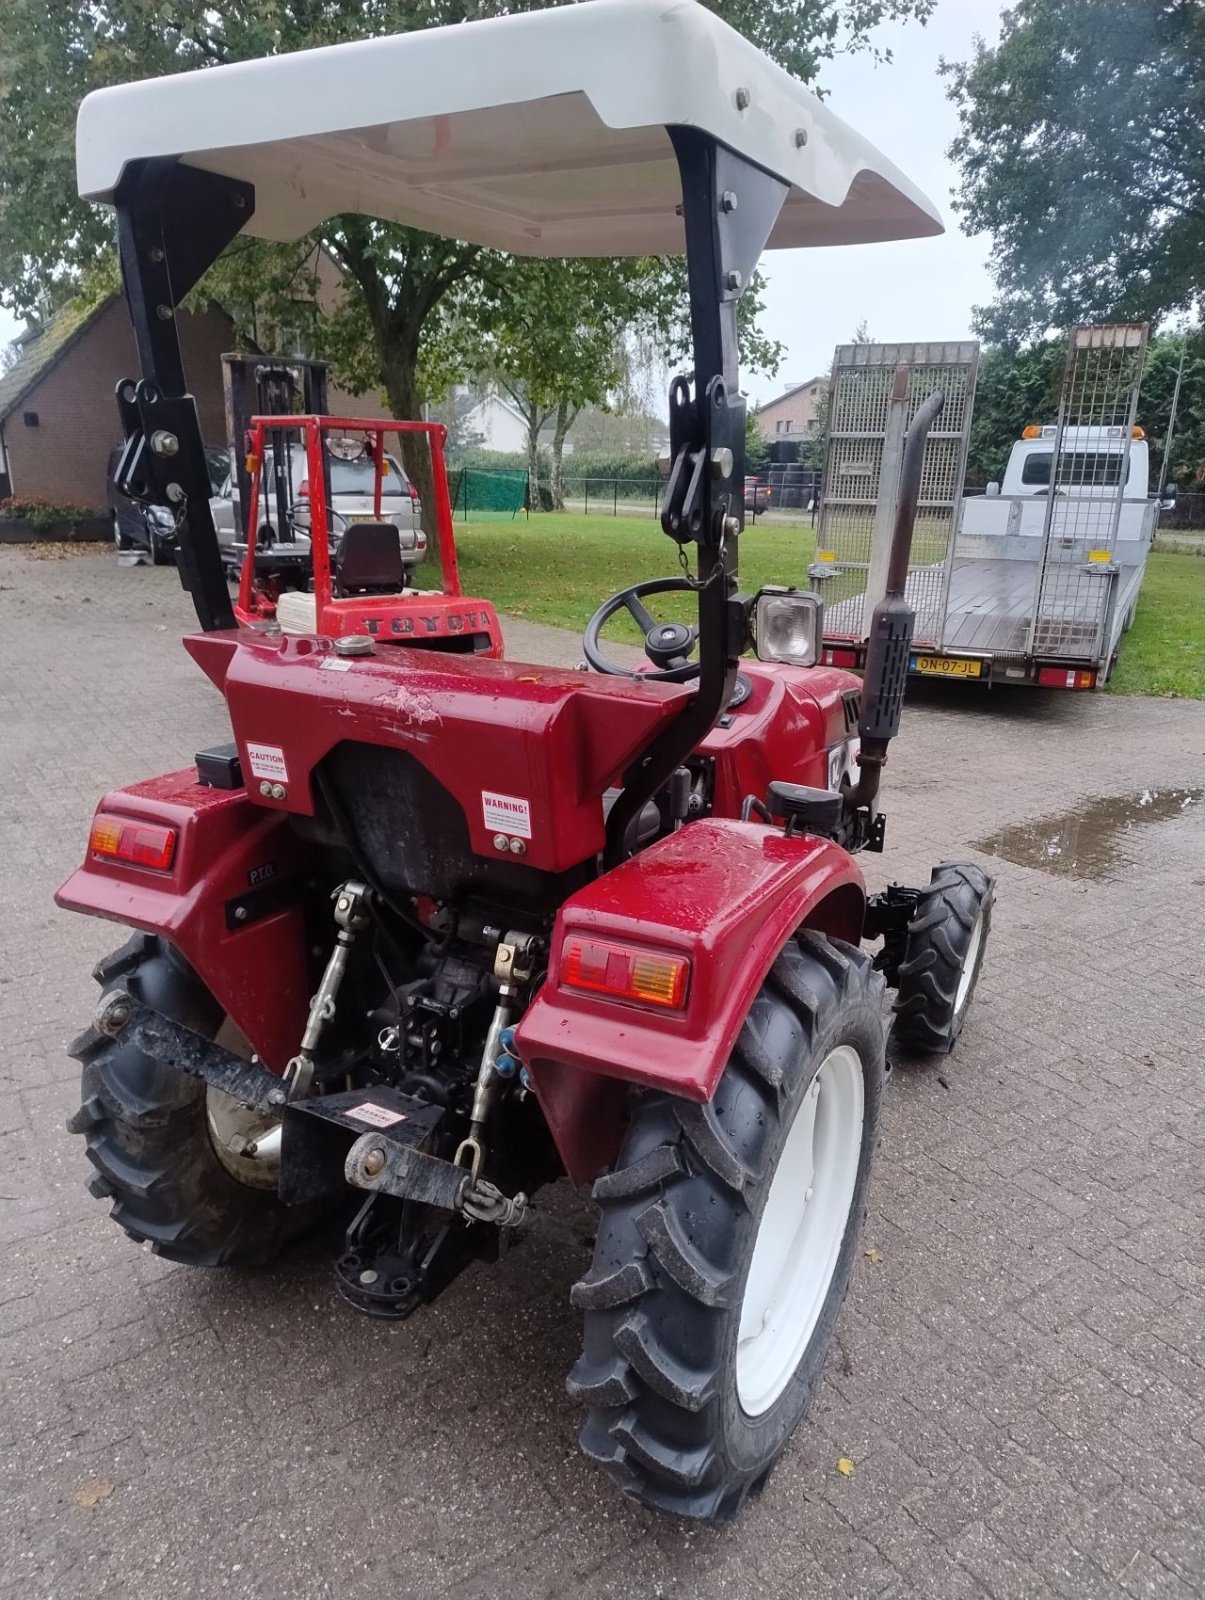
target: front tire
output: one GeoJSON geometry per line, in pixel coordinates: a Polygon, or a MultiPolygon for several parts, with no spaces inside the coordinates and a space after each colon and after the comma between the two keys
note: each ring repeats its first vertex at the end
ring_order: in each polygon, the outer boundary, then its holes
{"type": "MultiPolygon", "coordinates": [[[[313,1208],[284,1206],[262,1183],[239,1181],[226,1151],[219,1152],[214,1112],[204,1082],[144,1054],[133,1043],[89,1029],[72,1044],[70,1054],[82,1063],[81,1108],[68,1123],[69,1131],[83,1135],[95,1170],[86,1186],[96,1198],[112,1200],[111,1217],[137,1242],[149,1242],[154,1252],[174,1261],[207,1266],[263,1265],[315,1220],[313,1208]]],[[[155,937],[139,934],[99,964],[94,973],[104,993],[119,987],[153,1010],[212,1039],[224,1022],[222,1009],[178,955],[155,937]]]]}
{"type": "Polygon", "coordinates": [[[968,1015],[982,967],[991,920],[995,879],[975,864],[944,863],[932,870],[930,887],[921,894],[907,928],[903,956],[899,963],[893,1039],[905,1052],[916,1054],[948,1054],[954,1047],[968,1015]]]}
{"type": "Polygon", "coordinates": [[[594,1186],[602,1212],[591,1270],[574,1288],[572,1301],[584,1314],[584,1351],[569,1378],[569,1392],[589,1408],[580,1439],[585,1453],[605,1465],[631,1498],[696,1519],[732,1516],[784,1449],[813,1396],[854,1261],[878,1125],[884,1070],[883,981],[859,949],[807,931],[783,950],[751,1008],[711,1104],[701,1105],[661,1092],[639,1094],[617,1167],[594,1186]]]}

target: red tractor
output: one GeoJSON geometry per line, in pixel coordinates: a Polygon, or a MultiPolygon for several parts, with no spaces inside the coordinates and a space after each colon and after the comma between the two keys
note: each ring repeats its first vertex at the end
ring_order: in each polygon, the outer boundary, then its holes
{"type": "MultiPolygon", "coordinates": [[[[128,925],[132,936],[95,971],[102,990],[92,1025],[77,1043],[91,1187],[124,1230],[172,1259],[205,1266],[262,1264],[344,1200],[354,1200],[334,1271],[342,1297],[373,1317],[405,1318],[522,1223],[535,1190],[561,1177],[592,1188],[600,1212],[592,1266],[571,1293],[585,1332],[568,1388],[587,1410],[581,1443],[635,1499],[689,1517],[731,1516],[781,1453],[816,1386],[856,1253],[881,1112],[891,989],[898,1047],[947,1052],[962,1029],[983,957],[993,885],[976,866],[941,866],[928,887],[867,895],[855,853],[884,847],[879,777],[900,718],[912,619],[902,591],[932,400],[916,419],[904,458],[889,595],[876,612],[864,679],[814,665],[822,636],[819,599],[788,587],[739,590],[746,410],[737,385],[736,304],[763,247],[936,233],[932,208],[885,159],[702,6],[598,2],[367,42],[103,91],[84,103],[79,132],[81,191],[117,207],[122,266],[144,377],[125,389],[122,488],[173,508],[181,528],[179,564],[201,624],[184,646],[225,697],[233,738],[180,769],[105,796],[60,905],[128,925]],[[683,575],[630,587],[601,606],[586,631],[587,674],[498,659],[452,635],[373,634],[380,588],[397,578],[389,537],[374,534],[377,578],[363,569],[330,601],[319,592],[299,632],[235,616],[223,576],[195,407],[185,388],[172,309],[240,230],[294,238],[342,211],[360,211],[511,250],[559,255],[687,250],[695,371],[671,386],[672,464],[661,525],[683,575]],[[607,657],[601,626],[623,609],[644,633],[645,671],[607,657]],[[694,597],[697,624],[657,620],[648,604],[662,590],[694,597]]],[[[317,582],[327,563],[321,470],[310,473],[317,582]]]]}

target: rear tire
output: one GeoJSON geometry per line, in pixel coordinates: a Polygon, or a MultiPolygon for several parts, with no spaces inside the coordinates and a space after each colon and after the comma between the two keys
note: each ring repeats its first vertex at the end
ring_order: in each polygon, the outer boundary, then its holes
{"type": "Polygon", "coordinates": [[[750,1489],[759,1486],[803,1417],[817,1384],[854,1260],[877,1133],[884,1069],[883,981],[860,950],[808,931],[785,947],[753,1004],[711,1103],[703,1106],[662,1092],[639,1092],[617,1167],[594,1185],[602,1212],[592,1266],[571,1297],[584,1316],[584,1350],[568,1381],[569,1393],[589,1407],[580,1440],[585,1453],[605,1465],[631,1499],[690,1518],[734,1516],[750,1489]]]}
{"type": "MultiPolygon", "coordinates": [[[[83,1135],[95,1171],[86,1185],[94,1197],[112,1200],[111,1216],[137,1242],[149,1241],[155,1253],[176,1261],[209,1267],[264,1264],[315,1220],[314,1208],[284,1206],[272,1191],[240,1182],[219,1155],[212,1136],[205,1083],[146,1055],[130,1042],[89,1029],[72,1044],[70,1054],[83,1064],[80,1111],[68,1122],[69,1131],[83,1135]]],[[[221,1008],[175,950],[150,935],[138,934],[98,965],[94,975],[105,993],[119,987],[157,1012],[208,1037],[215,1038],[224,1020],[221,1008]]]]}
{"type": "Polygon", "coordinates": [[[899,965],[893,1039],[905,1052],[919,1055],[948,1054],[954,1047],[968,1015],[984,959],[994,897],[995,879],[975,864],[944,863],[932,870],[930,887],[921,895],[907,929],[904,953],[899,965]]]}

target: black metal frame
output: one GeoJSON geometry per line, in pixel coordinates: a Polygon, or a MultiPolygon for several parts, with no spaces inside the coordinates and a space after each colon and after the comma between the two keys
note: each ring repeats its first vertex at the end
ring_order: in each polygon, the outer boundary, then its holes
{"type": "Polygon", "coordinates": [[[190,592],[202,629],[209,631],[236,626],[210,509],[210,481],[195,401],[186,389],[176,312],[182,301],[248,221],[254,210],[254,190],[249,184],[180,164],[171,157],[130,163],[115,193],[122,278],[143,376],[140,382],[125,381],[118,387],[118,402],[127,443],[116,475],[119,489],[133,498],[166,505],[178,520],[177,561],[183,586],[190,592]]]}
{"type": "Polygon", "coordinates": [[[668,130],[680,171],[694,362],[693,394],[685,378],[676,378],[670,388],[671,468],[661,520],[664,531],[680,546],[696,543],[700,672],[697,691],[686,709],[656,737],[624,775],[623,790],[608,816],[605,861],[611,867],[624,857],[631,823],[722,715],[733,690],[739,661],[747,642],[747,609],[737,596],[739,534],[743,530],[746,406],[739,389],[736,307],[788,194],[789,186],[694,128],[672,127],[668,130]]]}

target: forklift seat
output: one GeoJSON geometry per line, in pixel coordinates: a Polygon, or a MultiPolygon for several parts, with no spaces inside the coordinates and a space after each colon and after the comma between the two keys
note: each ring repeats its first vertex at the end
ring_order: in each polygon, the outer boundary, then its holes
{"type": "Polygon", "coordinates": [[[402,558],[400,531],[396,524],[363,522],[349,524],[340,541],[334,562],[339,593],[344,596],[371,594],[399,594],[405,587],[405,576],[402,558]]]}

